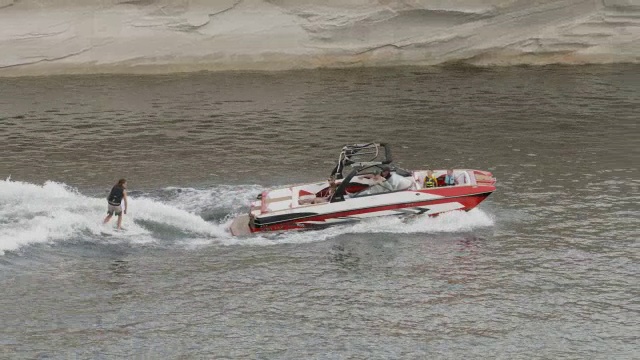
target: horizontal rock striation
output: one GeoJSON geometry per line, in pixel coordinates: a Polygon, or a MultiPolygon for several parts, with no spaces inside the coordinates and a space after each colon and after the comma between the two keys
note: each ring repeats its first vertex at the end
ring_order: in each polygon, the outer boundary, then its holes
{"type": "Polygon", "coordinates": [[[447,63],[465,63],[479,65],[545,64],[557,63],[568,64],[640,62],[640,0],[279,0],[40,0],[0,0],[0,76],[72,73],[156,73],[207,70],[275,70],[328,67],[411,65],[431,65],[447,63]]]}

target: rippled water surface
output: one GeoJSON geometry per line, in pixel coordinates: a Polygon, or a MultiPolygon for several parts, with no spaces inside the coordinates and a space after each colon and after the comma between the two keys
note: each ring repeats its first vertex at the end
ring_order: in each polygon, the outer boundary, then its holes
{"type": "Polygon", "coordinates": [[[0,318],[0,358],[291,358],[363,359],[378,358],[630,359],[640,357],[637,343],[640,330],[639,151],[640,66],[608,66],[513,68],[415,68],[145,76],[97,76],[0,79],[0,318]],[[391,142],[397,164],[407,168],[470,168],[491,170],[498,179],[497,191],[474,211],[406,221],[390,218],[313,232],[234,238],[225,230],[229,223],[262,188],[326,178],[342,144],[369,141],[391,142]],[[129,179],[131,202],[122,233],[101,224],[107,191],[120,176],[129,179]]]}

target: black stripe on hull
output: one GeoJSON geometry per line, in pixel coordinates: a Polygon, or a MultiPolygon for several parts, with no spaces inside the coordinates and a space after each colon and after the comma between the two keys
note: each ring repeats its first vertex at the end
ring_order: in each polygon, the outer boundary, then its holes
{"type": "MultiPolygon", "coordinates": [[[[337,214],[352,211],[358,211],[379,208],[389,206],[396,206],[408,205],[394,210],[399,211],[413,209],[417,209],[428,206],[430,202],[435,202],[439,204],[443,200],[471,197],[483,197],[482,201],[493,192],[487,192],[483,193],[480,193],[455,196],[418,202],[428,204],[415,206],[410,205],[417,202],[403,203],[385,205],[381,205],[348,210],[336,211],[332,213],[321,214],[309,212],[305,212],[277,215],[267,217],[255,218],[253,225],[254,228],[258,229],[264,226],[271,226],[280,224],[284,224],[292,222],[304,221],[304,219],[311,218],[318,216],[326,216],[331,217],[332,214],[337,214]]],[[[428,211],[427,209],[421,213],[428,211]]],[[[370,212],[376,212],[374,210],[370,212]]]]}
{"type": "Polygon", "coordinates": [[[267,217],[257,218],[254,221],[255,226],[257,227],[269,225],[273,225],[277,224],[311,217],[321,215],[317,213],[307,212],[299,212],[301,213],[296,213],[277,215],[267,217]]]}

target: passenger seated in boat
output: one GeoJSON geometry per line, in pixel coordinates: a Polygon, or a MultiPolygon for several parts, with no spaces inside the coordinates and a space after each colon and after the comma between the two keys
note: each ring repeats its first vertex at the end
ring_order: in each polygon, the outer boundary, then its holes
{"type": "Polygon", "coordinates": [[[445,186],[451,186],[456,185],[455,175],[454,177],[453,172],[453,171],[454,170],[450,169],[448,170],[447,171],[447,175],[445,176],[444,183],[445,186]]]}
{"type": "Polygon", "coordinates": [[[328,180],[329,188],[320,192],[325,196],[319,196],[315,198],[311,199],[302,199],[297,202],[301,205],[314,204],[326,203],[330,201],[331,197],[335,192],[337,185],[333,174],[328,180]]]}
{"type": "Polygon", "coordinates": [[[436,187],[438,186],[438,182],[437,178],[433,175],[433,171],[431,170],[427,170],[427,174],[426,174],[423,186],[425,188],[429,188],[436,187]]]}

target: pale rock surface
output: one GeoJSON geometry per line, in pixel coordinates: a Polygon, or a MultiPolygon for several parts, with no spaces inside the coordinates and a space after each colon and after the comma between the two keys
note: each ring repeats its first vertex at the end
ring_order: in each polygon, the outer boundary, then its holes
{"type": "Polygon", "coordinates": [[[0,76],[70,73],[148,73],[208,70],[278,70],[302,68],[404,65],[428,65],[448,63],[466,63],[478,65],[544,64],[557,63],[573,64],[594,63],[640,62],[640,0],[280,0],[10,0],[0,0],[0,76]]]}

